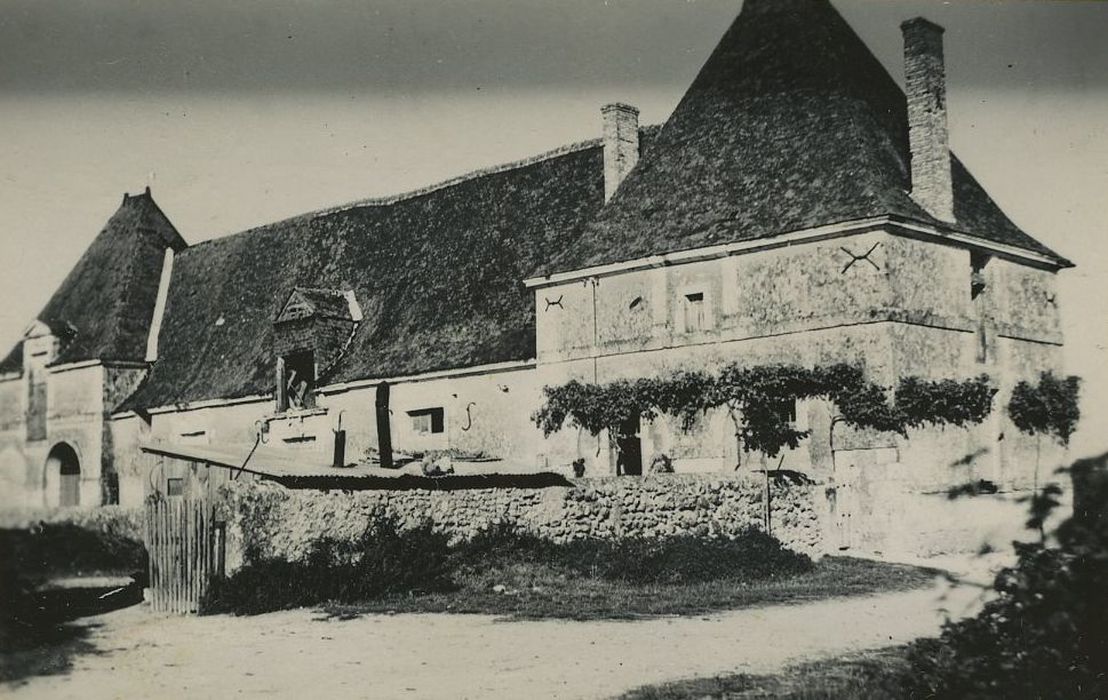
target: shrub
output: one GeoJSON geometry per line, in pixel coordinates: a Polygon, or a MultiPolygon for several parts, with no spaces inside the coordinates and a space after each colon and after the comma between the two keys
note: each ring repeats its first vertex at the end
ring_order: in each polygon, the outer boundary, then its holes
{"type": "Polygon", "coordinates": [[[433,532],[429,524],[402,531],[394,521],[382,521],[354,543],[320,539],[301,562],[263,559],[249,563],[228,579],[213,586],[203,606],[206,611],[248,614],[330,603],[354,604],[401,594],[456,591],[461,580],[488,579],[488,574],[516,567],[550,570],[570,581],[582,577],[635,584],[678,584],[728,580],[738,583],[797,575],[813,568],[810,558],[787,550],[775,539],[757,530],[749,530],[732,539],[710,539],[687,536],[658,539],[636,538],[617,540],[587,539],[558,544],[503,523],[492,526],[470,540],[448,545],[446,536],[433,532]]]}
{"type": "MultiPolygon", "coordinates": [[[[1061,525],[1055,534],[1057,544],[1017,544],[1018,564],[999,573],[993,585],[997,594],[976,617],[945,625],[940,639],[915,643],[909,655],[912,666],[909,690],[921,697],[996,698],[1019,697],[1054,698],[1108,698],[1108,605],[1104,604],[1108,584],[1108,520],[1100,510],[1080,511],[1061,525]]],[[[1041,523],[1052,500],[1049,492],[1032,504],[1032,524],[1041,523]]],[[[1108,480],[1098,482],[1099,493],[1089,495],[1089,502],[1108,503],[1108,480]]]]}
{"type": "Polygon", "coordinates": [[[561,553],[566,563],[581,571],[601,579],[650,584],[673,584],[696,583],[723,579],[746,582],[796,575],[810,569],[813,565],[809,558],[786,549],[773,537],[753,528],[732,539],[682,536],[659,539],[635,538],[616,540],[582,540],[563,545],[561,553]]]}
{"type": "Polygon", "coordinates": [[[138,539],[113,529],[90,529],[71,522],[37,522],[24,529],[0,529],[0,568],[17,570],[23,576],[40,579],[52,576],[72,576],[90,573],[104,573],[129,574],[146,569],[146,554],[144,544],[138,539]]]}
{"type": "Polygon", "coordinates": [[[293,562],[272,558],[251,562],[237,571],[226,581],[214,581],[202,606],[206,611],[250,614],[328,603],[350,603],[397,594],[413,594],[448,590],[452,588],[450,551],[447,536],[432,531],[430,523],[403,530],[395,520],[383,519],[373,523],[360,538],[353,542],[324,539],[315,542],[304,560],[293,562]]]}
{"type": "Polygon", "coordinates": [[[1014,389],[1008,407],[1009,414],[1017,428],[1022,432],[1033,435],[1044,434],[1054,437],[1063,445],[1067,445],[1080,417],[1078,402],[1080,379],[1074,375],[1061,379],[1048,372],[1043,372],[1036,386],[1022,380],[1014,389]]]}

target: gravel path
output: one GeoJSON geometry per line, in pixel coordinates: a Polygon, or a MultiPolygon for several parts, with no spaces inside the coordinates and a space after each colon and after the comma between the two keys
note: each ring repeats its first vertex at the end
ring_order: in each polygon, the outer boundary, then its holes
{"type": "Polygon", "coordinates": [[[244,618],[223,617],[177,618],[155,616],[142,605],[88,620],[97,627],[90,638],[100,652],[77,657],[70,675],[34,678],[24,685],[0,690],[15,698],[215,698],[270,695],[303,698],[604,698],[644,684],[740,671],[766,673],[800,660],[889,645],[937,633],[946,608],[955,617],[972,612],[978,591],[939,584],[926,590],[735,611],[701,617],[655,619],[631,622],[508,621],[480,615],[419,614],[372,615],[348,621],[322,620],[318,612],[298,610],[244,618]]]}

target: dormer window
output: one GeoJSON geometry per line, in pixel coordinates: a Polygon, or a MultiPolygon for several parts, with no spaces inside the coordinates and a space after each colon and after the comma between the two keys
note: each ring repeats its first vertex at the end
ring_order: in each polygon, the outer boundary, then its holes
{"type": "Polygon", "coordinates": [[[352,291],[296,287],[290,292],[274,320],[274,354],[277,358],[276,385],[277,411],[313,409],[315,405],[314,391],[341,359],[362,318],[361,310],[352,291]]]}

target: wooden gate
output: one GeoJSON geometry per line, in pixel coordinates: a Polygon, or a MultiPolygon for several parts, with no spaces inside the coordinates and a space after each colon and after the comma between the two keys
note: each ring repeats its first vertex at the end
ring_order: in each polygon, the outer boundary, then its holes
{"type": "Polygon", "coordinates": [[[193,496],[167,497],[161,494],[154,494],[147,501],[145,513],[145,537],[149,560],[149,571],[152,609],[159,612],[183,614],[198,612],[201,600],[213,576],[221,574],[222,565],[222,527],[214,522],[212,503],[208,498],[193,496]]]}

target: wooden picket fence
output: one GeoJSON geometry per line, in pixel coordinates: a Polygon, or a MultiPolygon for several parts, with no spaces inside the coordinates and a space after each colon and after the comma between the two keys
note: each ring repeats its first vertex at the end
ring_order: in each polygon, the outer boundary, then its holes
{"type": "Polygon", "coordinates": [[[149,562],[151,604],[153,611],[181,614],[195,613],[199,611],[200,602],[213,576],[222,574],[223,544],[223,527],[214,521],[211,501],[203,497],[168,497],[157,495],[148,499],[145,512],[145,536],[149,562]]]}

